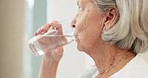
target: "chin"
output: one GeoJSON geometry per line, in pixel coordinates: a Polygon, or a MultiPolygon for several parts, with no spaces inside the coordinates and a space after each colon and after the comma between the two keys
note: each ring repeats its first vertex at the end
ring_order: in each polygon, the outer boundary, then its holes
{"type": "Polygon", "coordinates": [[[83,45],[80,41],[78,37],[76,38],[77,48],[77,49],[82,52],[86,51],[85,50],[85,46],[87,45],[83,45]]]}
{"type": "Polygon", "coordinates": [[[79,51],[83,51],[83,49],[81,47],[77,46],[77,48],[79,51]]]}
{"type": "Polygon", "coordinates": [[[82,52],[85,52],[84,46],[83,46],[79,44],[77,44],[77,49],[82,52]]]}

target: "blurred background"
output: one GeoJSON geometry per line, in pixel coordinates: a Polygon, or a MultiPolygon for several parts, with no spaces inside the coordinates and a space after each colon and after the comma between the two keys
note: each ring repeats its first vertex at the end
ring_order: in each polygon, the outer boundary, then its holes
{"type": "MultiPolygon", "coordinates": [[[[46,23],[56,20],[73,19],[77,11],[77,0],[0,0],[0,54],[0,78],[37,78],[39,72],[42,55],[37,57],[33,56],[29,48],[28,47],[28,40],[34,36],[33,33],[41,26],[46,23]]],[[[61,61],[60,62],[57,74],[57,78],[74,78],[80,73],[90,66],[94,64],[91,58],[85,54],[81,52],[77,51],[75,42],[74,42],[70,44],[65,46],[64,48],[65,53],[61,61]]],[[[148,54],[144,55],[143,56],[147,62],[148,60],[148,54]]]]}
{"type": "MultiPolygon", "coordinates": [[[[73,19],[77,11],[77,0],[0,0],[0,54],[0,78],[37,78],[39,72],[42,56],[38,56],[38,57],[33,56],[28,46],[28,40],[34,36],[34,33],[38,28],[46,23],[50,22],[54,20],[58,20],[73,19]]],[[[57,78],[74,78],[88,67],[93,64],[92,60],[88,56],[81,52],[78,52],[76,48],[76,44],[77,43],[73,42],[70,44],[65,46],[64,48],[65,53],[59,65],[57,74],[57,78]]]]}

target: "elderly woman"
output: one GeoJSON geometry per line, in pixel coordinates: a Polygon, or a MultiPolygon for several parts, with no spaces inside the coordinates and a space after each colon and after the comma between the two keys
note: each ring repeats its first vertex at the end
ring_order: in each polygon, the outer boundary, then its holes
{"type": "MultiPolygon", "coordinates": [[[[93,72],[93,74],[89,75],[85,74],[87,73],[82,74],[81,78],[94,78],[92,77],[99,78],[147,78],[148,76],[147,71],[148,73],[148,64],[140,55],[141,52],[146,52],[148,48],[148,4],[147,6],[148,0],[78,0],[77,4],[78,4],[79,9],[78,13],[72,22],[73,26],[75,29],[75,33],[78,50],[82,51],[89,55],[94,61],[97,68],[98,72],[93,72]]],[[[63,48],[61,47],[57,47],[54,52],[50,52],[50,51],[43,56],[42,64],[40,73],[39,78],[55,78],[58,65],[59,62],[63,54],[63,48]]],[[[36,32],[36,35],[41,34],[43,31],[46,32],[52,24],[48,24],[46,25],[45,25],[40,29],[36,32]]]]}

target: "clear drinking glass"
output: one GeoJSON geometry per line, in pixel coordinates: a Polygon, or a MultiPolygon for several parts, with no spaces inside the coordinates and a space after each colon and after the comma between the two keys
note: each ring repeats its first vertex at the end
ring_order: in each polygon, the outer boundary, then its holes
{"type": "Polygon", "coordinates": [[[32,50],[33,54],[34,55],[36,56],[45,54],[46,52],[50,50],[51,51],[55,49],[55,48],[59,46],[63,46],[68,44],[75,40],[75,35],[74,37],[72,26],[71,28],[70,24],[71,26],[70,21],[63,21],[58,23],[54,26],[50,26],[52,27],[45,33],[41,35],[36,36],[31,39],[30,39],[28,43],[31,50],[32,50]],[[59,25],[63,25],[62,26],[63,35],[61,35],[55,34],[58,32],[54,27],[59,25]]]}

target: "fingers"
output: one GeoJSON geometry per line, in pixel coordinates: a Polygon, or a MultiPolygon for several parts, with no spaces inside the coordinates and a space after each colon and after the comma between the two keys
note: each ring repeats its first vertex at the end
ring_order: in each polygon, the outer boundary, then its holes
{"type": "Polygon", "coordinates": [[[56,34],[61,35],[63,34],[62,30],[62,26],[58,21],[54,21],[50,24],[54,27],[52,28],[58,31],[56,34]]]}
{"type": "Polygon", "coordinates": [[[59,62],[63,55],[63,47],[59,46],[61,47],[57,47],[55,50],[51,50],[47,52],[44,56],[47,57],[45,58],[51,61],[58,62],[59,62]]]}
{"type": "Polygon", "coordinates": [[[61,34],[59,35],[63,34],[62,31],[62,25],[57,22],[59,21],[53,21],[52,23],[43,25],[43,26],[38,29],[34,34],[35,36],[46,33],[47,32],[49,33],[46,34],[52,34],[56,32],[54,31],[50,31],[48,32],[48,31],[52,26],[53,29],[59,31],[55,34],[61,34]]]}
{"type": "Polygon", "coordinates": [[[50,28],[51,26],[51,24],[46,24],[44,25],[37,30],[34,35],[37,36],[37,35],[46,33],[50,28]]]}

